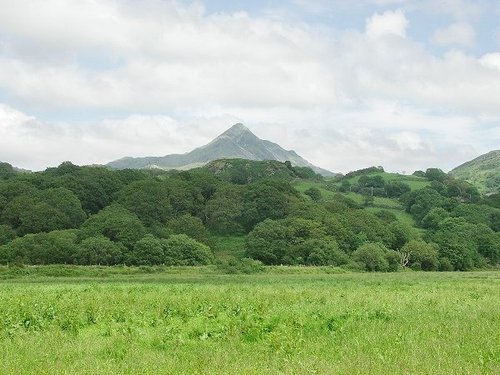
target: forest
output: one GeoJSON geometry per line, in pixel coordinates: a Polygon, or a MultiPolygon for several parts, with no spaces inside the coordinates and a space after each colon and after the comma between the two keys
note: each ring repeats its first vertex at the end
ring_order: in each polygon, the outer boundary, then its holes
{"type": "Polygon", "coordinates": [[[333,266],[362,271],[396,271],[406,268],[427,271],[460,271],[497,267],[500,261],[500,193],[482,197],[476,188],[463,180],[456,179],[436,168],[416,172],[411,176],[386,173],[382,167],[372,167],[333,178],[325,178],[304,167],[294,167],[288,162],[223,159],[189,171],[137,170],[113,170],[98,166],[78,166],[68,162],[41,172],[19,172],[7,163],[0,163],[0,264],[18,265],[73,264],[85,265],[194,266],[216,263],[236,270],[269,265],[333,266]],[[231,251],[231,243],[241,244],[241,251],[231,251]],[[219,256],[229,246],[229,255],[219,256]]]}

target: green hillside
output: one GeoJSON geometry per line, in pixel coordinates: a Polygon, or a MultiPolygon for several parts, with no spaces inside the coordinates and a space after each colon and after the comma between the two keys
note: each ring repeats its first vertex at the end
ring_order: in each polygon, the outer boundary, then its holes
{"type": "Polygon", "coordinates": [[[453,177],[465,180],[476,186],[479,191],[483,194],[490,194],[500,192],[500,150],[496,150],[480,156],[453,169],[450,173],[453,177]]]}

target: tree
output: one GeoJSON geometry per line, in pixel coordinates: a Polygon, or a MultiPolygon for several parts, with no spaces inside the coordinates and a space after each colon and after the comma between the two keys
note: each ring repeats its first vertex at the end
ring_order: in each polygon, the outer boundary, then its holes
{"type": "Polygon", "coordinates": [[[443,182],[447,177],[446,173],[444,173],[441,169],[437,168],[428,168],[425,173],[426,178],[431,181],[438,181],[443,182]]]}
{"type": "Polygon", "coordinates": [[[470,234],[476,244],[478,253],[486,259],[489,264],[494,265],[500,263],[500,233],[496,233],[490,228],[483,224],[478,224],[480,225],[475,226],[474,231],[470,234]]]}
{"type": "Polygon", "coordinates": [[[74,257],[76,264],[89,265],[106,265],[108,266],[118,264],[122,261],[125,249],[122,245],[112,242],[109,238],[99,235],[98,236],[86,238],[78,246],[74,257]]]}
{"type": "Polygon", "coordinates": [[[135,265],[157,265],[165,263],[165,257],[163,245],[161,240],[156,238],[153,235],[149,234],[144,237],[135,243],[133,249],[128,256],[127,263],[135,265]]]}
{"type": "Polygon", "coordinates": [[[347,255],[340,250],[336,242],[330,239],[323,239],[313,238],[303,242],[303,243],[298,246],[302,249],[299,251],[305,255],[305,263],[309,265],[324,266],[330,265],[331,266],[339,266],[348,263],[349,259],[347,255]]]}
{"type": "Polygon", "coordinates": [[[391,247],[395,241],[395,235],[390,229],[388,225],[373,214],[364,210],[350,210],[341,215],[338,216],[340,221],[345,227],[350,229],[355,235],[360,233],[364,234],[369,242],[379,242],[384,243],[387,247],[391,247]]]}
{"type": "Polygon", "coordinates": [[[305,194],[310,197],[313,201],[317,202],[321,200],[322,196],[321,192],[318,188],[314,187],[311,187],[304,191],[304,195],[305,194]]]}
{"type": "Polygon", "coordinates": [[[126,208],[137,215],[145,225],[150,226],[156,223],[161,224],[165,224],[172,216],[173,210],[170,203],[169,192],[168,187],[163,182],[147,179],[149,180],[140,180],[132,183],[125,187],[120,193],[119,202],[126,208]]]}
{"type": "Polygon", "coordinates": [[[445,199],[436,191],[430,188],[424,188],[401,196],[401,200],[406,209],[407,212],[411,213],[419,224],[423,218],[431,209],[440,207],[444,207],[445,203],[445,199]]]}
{"type": "Polygon", "coordinates": [[[398,198],[405,193],[409,192],[411,191],[411,187],[407,184],[400,181],[389,181],[389,182],[385,184],[385,191],[387,196],[393,198],[398,198]]]}
{"type": "Polygon", "coordinates": [[[71,263],[76,249],[77,231],[73,230],[63,230],[59,231],[53,231],[48,233],[28,234],[22,237],[18,237],[2,247],[2,251],[0,251],[0,262],[6,263],[13,262],[28,264],[54,264],[71,263]]]}
{"type": "Polygon", "coordinates": [[[408,241],[419,238],[418,232],[414,228],[407,224],[399,221],[396,221],[389,224],[389,228],[394,235],[394,241],[391,247],[392,249],[397,250],[401,249],[408,241]]]}
{"type": "Polygon", "coordinates": [[[210,235],[203,224],[200,218],[193,216],[189,214],[185,214],[175,218],[168,221],[167,226],[173,233],[178,234],[185,234],[190,237],[198,241],[207,245],[210,245],[211,241],[210,235]]]}
{"type": "Polygon", "coordinates": [[[103,167],[92,167],[88,166],[82,167],[78,167],[71,173],[66,173],[68,167],[63,165],[63,173],[57,173],[54,182],[56,186],[66,188],[74,192],[80,201],[84,210],[88,214],[95,214],[105,207],[111,204],[115,199],[118,192],[124,185],[115,171],[111,171],[103,167]]]}
{"type": "Polygon", "coordinates": [[[254,184],[247,185],[243,197],[242,224],[248,232],[258,223],[266,219],[280,219],[286,217],[288,199],[291,195],[296,197],[300,194],[286,182],[264,180],[254,184]]]}
{"type": "Polygon", "coordinates": [[[214,260],[213,254],[209,247],[183,234],[176,234],[178,235],[173,235],[167,239],[161,240],[164,252],[165,260],[165,264],[170,265],[181,265],[194,266],[212,264],[214,260]]]}
{"type": "Polygon", "coordinates": [[[102,235],[114,242],[120,242],[129,249],[133,248],[134,244],[147,233],[142,223],[136,215],[132,213],[122,206],[118,204],[112,204],[96,214],[91,216],[85,221],[81,227],[81,237],[84,238],[102,235]]]}
{"type": "Polygon", "coordinates": [[[427,214],[423,217],[421,221],[422,227],[427,228],[425,229],[437,230],[439,226],[439,223],[450,216],[448,212],[442,208],[441,207],[437,207],[429,210],[427,214]]]}
{"type": "Polygon", "coordinates": [[[220,234],[237,234],[243,232],[243,228],[241,224],[241,219],[243,208],[243,203],[242,196],[243,192],[241,187],[231,186],[227,186],[219,189],[215,192],[210,200],[209,199],[205,206],[204,213],[205,222],[208,228],[214,232],[220,234]]]}
{"type": "Polygon", "coordinates": [[[311,220],[299,218],[288,218],[281,220],[273,220],[267,219],[256,225],[254,229],[247,235],[245,243],[246,256],[261,261],[265,264],[307,264],[311,252],[311,248],[303,244],[309,240],[324,240],[325,242],[312,242],[308,245],[314,245],[317,249],[316,261],[321,256],[326,258],[325,250],[335,252],[334,246],[338,249],[338,247],[334,240],[326,238],[326,230],[322,223],[311,220]]]}
{"type": "Polygon", "coordinates": [[[439,252],[440,258],[447,258],[455,270],[465,271],[469,270],[473,267],[478,256],[474,240],[471,234],[474,230],[475,225],[467,223],[463,218],[449,218],[441,222],[439,229],[431,237],[432,241],[439,245],[439,252]]]}
{"type": "Polygon", "coordinates": [[[13,167],[9,163],[1,162],[0,163],[0,181],[2,180],[6,180],[14,176],[16,172],[15,171],[13,167]]]}
{"type": "Polygon", "coordinates": [[[0,245],[2,245],[6,244],[16,238],[16,234],[15,232],[10,226],[1,224],[3,225],[0,225],[0,245]]]}
{"type": "Polygon", "coordinates": [[[245,256],[254,259],[262,261],[265,264],[270,265],[283,263],[283,260],[288,251],[289,244],[293,236],[291,229],[285,225],[282,221],[278,221],[267,219],[254,226],[256,227],[247,235],[245,242],[245,256]]]}
{"type": "Polygon", "coordinates": [[[400,251],[402,261],[403,260],[407,260],[407,262],[402,262],[402,266],[408,265],[412,267],[426,271],[436,271],[439,267],[439,259],[438,248],[436,244],[430,244],[420,240],[411,240],[402,247],[400,251]]]}
{"type": "Polygon", "coordinates": [[[378,243],[367,243],[362,245],[352,254],[352,258],[361,265],[367,271],[373,272],[374,271],[387,271],[389,267],[389,263],[385,256],[388,249],[382,244],[378,243]]]}

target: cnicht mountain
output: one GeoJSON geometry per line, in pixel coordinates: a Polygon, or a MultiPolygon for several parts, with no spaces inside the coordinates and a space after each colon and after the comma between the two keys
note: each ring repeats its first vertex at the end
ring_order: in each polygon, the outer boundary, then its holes
{"type": "Polygon", "coordinates": [[[173,154],[160,157],[143,157],[137,158],[127,157],[108,163],[107,166],[114,169],[125,169],[129,168],[133,169],[152,168],[184,170],[202,166],[212,161],[225,158],[237,158],[262,161],[263,160],[290,161],[293,166],[304,167],[309,167],[317,173],[327,176],[333,176],[336,174],[326,170],[315,166],[310,163],[292,150],[286,150],[277,144],[269,141],[260,139],[241,123],[234,125],[209,143],[184,154],[173,154]]]}
{"type": "Polygon", "coordinates": [[[465,180],[476,186],[481,193],[490,194],[500,192],[500,150],[494,150],[465,163],[453,169],[450,173],[453,177],[465,180]]]}

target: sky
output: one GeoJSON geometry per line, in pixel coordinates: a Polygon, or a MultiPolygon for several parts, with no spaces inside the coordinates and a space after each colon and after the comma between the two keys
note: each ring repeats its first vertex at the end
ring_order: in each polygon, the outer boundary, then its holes
{"type": "Polygon", "coordinates": [[[258,136],[294,150],[316,166],[342,173],[379,164],[389,171],[407,173],[436,166],[446,171],[481,154],[500,148],[500,2],[495,0],[356,0],[225,1],[111,0],[0,0],[0,160],[21,168],[41,170],[68,160],[78,164],[102,164],[126,156],[157,156],[187,152],[210,141],[235,123],[242,122],[258,136]]]}

